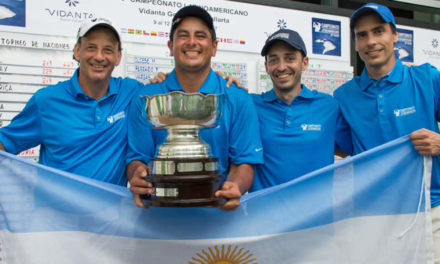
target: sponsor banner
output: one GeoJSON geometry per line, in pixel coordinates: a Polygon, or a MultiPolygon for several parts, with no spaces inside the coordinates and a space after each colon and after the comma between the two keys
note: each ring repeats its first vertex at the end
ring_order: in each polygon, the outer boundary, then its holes
{"type": "Polygon", "coordinates": [[[235,211],[228,212],[213,208],[137,208],[128,189],[49,168],[0,151],[0,259],[6,263],[109,263],[184,263],[199,264],[228,263],[234,264],[279,263],[329,263],[340,264],[363,263],[432,263],[432,237],[430,213],[429,188],[431,169],[430,158],[425,159],[416,152],[407,136],[308,174],[289,182],[243,196],[240,207],[235,211]]]}
{"type": "Polygon", "coordinates": [[[313,54],[327,55],[334,56],[341,56],[341,21],[328,20],[326,19],[312,18],[312,25],[313,31],[312,35],[313,39],[313,54]]]}
{"type": "Polygon", "coordinates": [[[398,41],[399,42],[395,43],[394,49],[396,58],[398,58],[403,62],[413,63],[414,61],[414,31],[400,28],[397,28],[398,37],[398,41]]]}
{"type": "MultiPolygon", "coordinates": [[[[414,62],[413,64],[418,65],[425,63],[430,63],[440,69],[440,31],[433,30],[413,27],[403,26],[398,26],[400,30],[405,30],[408,32],[413,32],[413,36],[414,62]]],[[[401,38],[401,34],[399,32],[399,39],[401,38]]]]}
{"type": "Polygon", "coordinates": [[[427,62],[429,62],[434,65],[440,70],[440,31],[429,30],[425,29],[417,29],[415,37],[415,48],[416,46],[415,56],[417,59],[416,63],[421,64],[427,62]]]}
{"type": "Polygon", "coordinates": [[[268,35],[281,28],[288,28],[296,30],[302,35],[309,51],[312,51],[312,19],[317,23],[323,22],[322,31],[316,33],[327,39],[315,40],[319,42],[315,44],[319,52],[314,53],[310,52],[311,57],[326,58],[343,61],[349,61],[349,43],[348,18],[344,17],[250,4],[219,0],[206,1],[198,0],[181,1],[177,0],[98,0],[91,1],[81,0],[47,0],[42,2],[26,0],[6,0],[6,4],[0,3],[0,31],[7,31],[25,33],[62,36],[75,38],[81,21],[94,17],[105,17],[111,20],[120,29],[123,41],[126,41],[165,45],[168,41],[172,18],[179,9],[187,5],[194,4],[205,8],[213,17],[220,49],[233,51],[254,52],[259,53],[268,35]],[[19,17],[25,17],[26,23],[21,23],[19,17]],[[17,8],[9,3],[22,3],[17,8]],[[18,9],[24,14],[19,15],[18,9]],[[330,40],[334,44],[328,44],[330,40]],[[334,49],[332,45],[336,45],[334,49]]]}
{"type": "Polygon", "coordinates": [[[3,0],[0,4],[0,25],[12,26],[17,27],[25,27],[26,25],[26,1],[22,0],[3,0]]]}

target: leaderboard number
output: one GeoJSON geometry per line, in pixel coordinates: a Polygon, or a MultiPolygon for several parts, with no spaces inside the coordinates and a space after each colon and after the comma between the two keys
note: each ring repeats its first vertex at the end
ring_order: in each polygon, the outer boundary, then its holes
{"type": "Polygon", "coordinates": [[[52,84],[52,78],[48,77],[42,77],[42,84],[52,84]]]}
{"type": "Polygon", "coordinates": [[[53,70],[50,68],[43,68],[42,74],[45,75],[49,75],[53,73],[53,70]]]}
{"type": "Polygon", "coordinates": [[[73,70],[68,69],[62,73],[64,74],[62,75],[67,76],[72,76],[74,72],[73,70]]]}
{"type": "Polygon", "coordinates": [[[64,68],[74,68],[75,67],[75,63],[72,61],[70,62],[64,62],[63,65],[64,68]]]}
{"type": "Polygon", "coordinates": [[[53,63],[52,60],[42,60],[42,66],[47,67],[52,67],[53,63]]]}

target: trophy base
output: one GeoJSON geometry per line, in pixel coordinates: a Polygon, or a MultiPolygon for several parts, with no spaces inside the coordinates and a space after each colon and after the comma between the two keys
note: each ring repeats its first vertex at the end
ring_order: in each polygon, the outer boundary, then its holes
{"type": "Polygon", "coordinates": [[[217,198],[195,199],[190,199],[172,200],[158,199],[149,197],[147,197],[151,195],[145,195],[140,197],[145,200],[145,205],[149,206],[160,207],[199,207],[208,206],[215,207],[220,205],[224,203],[226,201],[222,198],[217,198]]]}
{"type": "Polygon", "coordinates": [[[155,190],[155,194],[151,195],[145,195],[141,196],[147,206],[172,207],[186,207],[209,206],[218,206],[226,201],[222,198],[215,197],[215,192],[220,188],[222,176],[218,172],[218,166],[213,166],[213,164],[218,165],[217,159],[209,157],[207,158],[182,158],[178,159],[162,158],[152,159],[152,174],[146,179],[153,183],[155,190]],[[169,167],[164,171],[164,166],[169,167]],[[190,166],[193,164],[199,164],[196,166],[190,166]],[[169,174],[162,174],[165,172],[169,174]],[[161,172],[161,174],[156,173],[161,172]]]}

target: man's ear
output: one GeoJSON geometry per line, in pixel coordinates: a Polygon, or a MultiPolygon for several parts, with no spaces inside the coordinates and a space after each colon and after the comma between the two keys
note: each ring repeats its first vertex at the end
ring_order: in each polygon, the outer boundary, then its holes
{"type": "Polygon", "coordinates": [[[215,57],[217,50],[218,45],[218,41],[216,40],[214,40],[212,46],[213,46],[212,57],[215,57]]]}
{"type": "Polygon", "coordinates": [[[173,43],[170,39],[167,44],[170,51],[170,55],[173,56],[173,43]]]}
{"type": "Polygon", "coordinates": [[[79,61],[79,48],[78,44],[75,44],[73,51],[73,59],[77,61],[78,63],[79,61]]]}
{"type": "Polygon", "coordinates": [[[115,65],[118,66],[119,66],[120,63],[122,58],[122,51],[119,51],[118,49],[118,56],[117,54],[118,57],[115,65]]]}
{"type": "Polygon", "coordinates": [[[306,55],[303,59],[302,64],[302,71],[306,70],[308,67],[309,63],[309,59],[306,55]]]}
{"type": "Polygon", "coordinates": [[[398,34],[397,30],[394,30],[392,31],[393,35],[393,40],[394,44],[398,42],[398,34]]]}

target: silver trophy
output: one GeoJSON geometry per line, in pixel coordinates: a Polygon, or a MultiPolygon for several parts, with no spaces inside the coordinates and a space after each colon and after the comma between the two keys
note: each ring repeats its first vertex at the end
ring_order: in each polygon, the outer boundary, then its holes
{"type": "Polygon", "coordinates": [[[212,155],[210,146],[204,143],[199,136],[199,130],[203,128],[210,128],[215,127],[221,117],[224,104],[224,95],[194,93],[190,94],[177,91],[166,94],[161,94],[150,97],[145,95],[145,109],[147,118],[155,129],[167,129],[168,135],[166,141],[159,147],[155,158],[151,160],[151,175],[146,179],[152,182],[155,188],[155,194],[142,196],[150,206],[195,206],[218,205],[222,201],[214,196],[215,191],[220,188],[222,177],[218,159],[212,155]]]}

